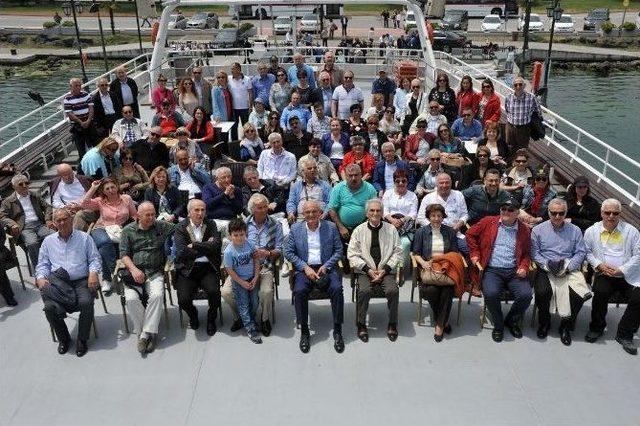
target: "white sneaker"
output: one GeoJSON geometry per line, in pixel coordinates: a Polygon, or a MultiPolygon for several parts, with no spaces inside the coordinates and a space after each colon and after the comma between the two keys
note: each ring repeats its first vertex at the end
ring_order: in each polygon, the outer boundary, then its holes
{"type": "Polygon", "coordinates": [[[101,289],[103,293],[106,293],[111,291],[112,289],[112,282],[107,280],[102,280],[101,285],[101,289]]]}

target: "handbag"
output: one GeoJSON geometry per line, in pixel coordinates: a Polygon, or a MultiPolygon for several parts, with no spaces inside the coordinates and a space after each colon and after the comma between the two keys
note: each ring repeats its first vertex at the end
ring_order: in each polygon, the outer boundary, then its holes
{"type": "Polygon", "coordinates": [[[421,269],[420,274],[421,281],[423,285],[450,286],[456,285],[452,278],[447,275],[445,269],[439,265],[432,264],[432,269],[421,269]]]}
{"type": "Polygon", "coordinates": [[[118,225],[108,225],[104,227],[104,228],[110,240],[114,243],[120,243],[121,236],[122,232],[122,227],[118,225]]]}
{"type": "Polygon", "coordinates": [[[531,139],[536,140],[543,139],[545,136],[546,130],[544,126],[542,117],[537,110],[534,110],[531,116],[531,119],[529,125],[529,130],[531,139]]]}

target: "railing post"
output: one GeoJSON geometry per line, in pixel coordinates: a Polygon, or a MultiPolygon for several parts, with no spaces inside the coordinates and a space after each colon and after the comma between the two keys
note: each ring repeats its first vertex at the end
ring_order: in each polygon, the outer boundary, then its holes
{"type": "Polygon", "coordinates": [[[602,173],[602,177],[606,177],[607,167],[608,169],[608,164],[610,156],[610,150],[611,149],[607,148],[604,161],[604,165],[602,173]]]}
{"type": "Polygon", "coordinates": [[[18,122],[16,122],[15,125],[17,132],[18,140],[21,148],[23,148],[24,147],[22,137],[22,133],[19,126],[18,122]]]}
{"type": "Polygon", "coordinates": [[[575,160],[574,159],[578,157],[580,147],[580,143],[581,133],[578,133],[578,136],[575,142],[575,146],[574,155],[571,159],[570,161],[571,163],[575,160]]]}

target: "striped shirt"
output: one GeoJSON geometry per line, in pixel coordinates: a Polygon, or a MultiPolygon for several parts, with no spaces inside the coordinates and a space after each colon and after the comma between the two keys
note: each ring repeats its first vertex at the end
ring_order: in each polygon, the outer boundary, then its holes
{"type": "Polygon", "coordinates": [[[540,113],[538,103],[534,95],[528,92],[524,92],[517,96],[513,93],[508,96],[505,102],[505,109],[507,113],[507,122],[514,125],[527,125],[531,120],[531,116],[536,109],[540,113]]]}
{"type": "Polygon", "coordinates": [[[515,250],[518,225],[517,221],[513,226],[508,226],[500,222],[498,228],[493,250],[487,266],[499,268],[514,268],[516,264],[515,250]]]}
{"type": "Polygon", "coordinates": [[[80,91],[80,93],[76,95],[71,94],[70,92],[65,95],[63,103],[64,111],[66,115],[73,113],[79,120],[84,120],[88,117],[89,113],[89,106],[93,107],[93,102],[90,94],[85,91],[80,91]]]}

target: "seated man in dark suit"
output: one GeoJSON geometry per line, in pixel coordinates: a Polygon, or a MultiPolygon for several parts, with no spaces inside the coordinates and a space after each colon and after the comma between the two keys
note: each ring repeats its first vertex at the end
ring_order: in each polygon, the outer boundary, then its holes
{"type": "Polygon", "coordinates": [[[248,216],[252,214],[248,211],[248,202],[252,195],[258,193],[263,195],[269,199],[268,214],[284,212],[287,201],[287,194],[283,189],[278,187],[271,182],[259,179],[259,175],[257,169],[251,166],[247,166],[244,170],[243,174],[243,178],[245,185],[241,188],[244,208],[243,213],[248,216]]]}
{"type": "Polygon", "coordinates": [[[179,306],[186,312],[190,320],[190,327],[195,330],[199,327],[199,323],[197,310],[193,303],[194,291],[199,287],[203,289],[207,296],[209,307],[207,315],[207,335],[212,336],[217,332],[216,321],[217,310],[220,305],[220,276],[219,267],[221,263],[220,253],[221,239],[215,223],[211,220],[206,219],[206,206],[203,201],[196,199],[191,199],[187,205],[188,219],[181,222],[177,227],[174,235],[176,251],[176,257],[175,266],[177,274],[177,281],[176,286],[179,306]]]}
{"type": "Polygon", "coordinates": [[[342,243],[337,228],[332,222],[321,220],[322,210],[317,201],[308,201],[303,208],[304,222],[294,223],[285,244],[285,258],[291,262],[295,269],[295,281],[293,293],[297,322],[301,328],[300,350],[306,354],[310,349],[310,335],[308,325],[308,297],[311,290],[317,288],[328,291],[331,301],[334,325],[333,336],[335,350],[339,353],[344,352],[344,341],[342,335],[343,309],[344,302],[341,278],[337,270],[337,264],[343,255],[342,243]]]}

